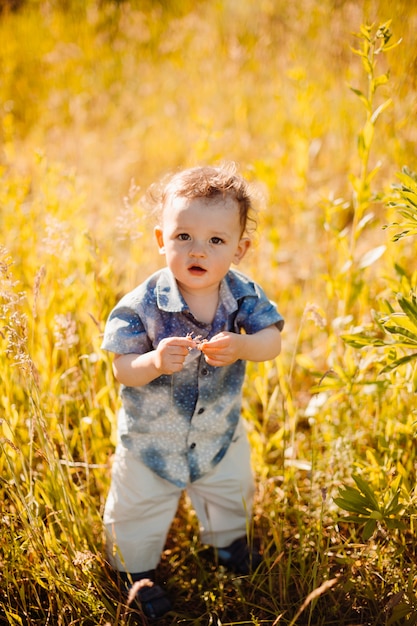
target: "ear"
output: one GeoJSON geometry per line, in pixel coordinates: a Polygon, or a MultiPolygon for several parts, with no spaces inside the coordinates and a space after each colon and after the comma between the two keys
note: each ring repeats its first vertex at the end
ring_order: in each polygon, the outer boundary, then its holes
{"type": "Polygon", "coordinates": [[[251,240],[248,238],[244,237],[239,240],[238,246],[233,259],[233,264],[238,265],[245,255],[251,244],[251,240]]]}
{"type": "Polygon", "coordinates": [[[161,227],[157,225],[154,229],[154,233],[156,238],[159,249],[159,253],[162,255],[165,254],[165,250],[163,238],[163,231],[161,227]]]}

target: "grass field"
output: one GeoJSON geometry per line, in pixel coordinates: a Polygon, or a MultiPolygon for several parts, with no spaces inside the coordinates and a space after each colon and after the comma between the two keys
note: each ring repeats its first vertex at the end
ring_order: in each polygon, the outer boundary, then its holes
{"type": "Polygon", "coordinates": [[[248,365],[244,404],[258,483],[253,531],[264,551],[265,569],[254,577],[238,578],[210,565],[206,547],[199,544],[197,521],[185,498],[176,515],[160,567],[174,601],[174,611],[160,625],[387,626],[417,624],[416,482],[417,230],[417,6],[407,0],[100,0],[11,0],[0,3],[0,281],[0,619],[15,626],[128,625],[147,622],[124,605],[107,569],[101,520],[116,437],[118,394],[108,355],[99,349],[105,320],[118,298],[162,264],[152,236],[153,223],[144,200],[148,185],[181,167],[234,159],[259,192],[259,224],[253,248],[241,268],[260,282],[286,319],[282,354],[275,362],[248,365]]]}

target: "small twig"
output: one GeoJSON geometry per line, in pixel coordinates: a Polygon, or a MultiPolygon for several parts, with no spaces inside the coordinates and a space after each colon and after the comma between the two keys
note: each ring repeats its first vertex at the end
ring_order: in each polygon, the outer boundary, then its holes
{"type": "Polygon", "coordinates": [[[59,463],[66,466],[71,467],[80,467],[88,469],[103,469],[109,467],[105,464],[91,464],[84,462],[75,462],[62,459],[59,459],[59,463]]]}
{"type": "Polygon", "coordinates": [[[186,338],[191,340],[195,343],[195,347],[200,350],[202,350],[202,345],[208,342],[208,340],[199,335],[194,336],[192,332],[186,335],[186,338]]]}

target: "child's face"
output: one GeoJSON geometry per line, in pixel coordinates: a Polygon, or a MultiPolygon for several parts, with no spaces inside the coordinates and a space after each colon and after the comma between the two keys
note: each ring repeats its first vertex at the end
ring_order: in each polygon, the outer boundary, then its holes
{"type": "Polygon", "coordinates": [[[164,209],[161,226],[154,228],[160,252],[166,256],[167,264],[176,278],[180,288],[184,293],[205,294],[218,289],[219,284],[228,271],[232,263],[238,264],[245,254],[250,244],[249,239],[242,237],[238,203],[230,198],[194,198],[174,197],[164,209]]]}

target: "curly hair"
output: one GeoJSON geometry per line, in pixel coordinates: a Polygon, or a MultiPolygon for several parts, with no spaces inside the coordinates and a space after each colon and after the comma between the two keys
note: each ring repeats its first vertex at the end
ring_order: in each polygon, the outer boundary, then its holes
{"type": "Polygon", "coordinates": [[[220,196],[237,201],[239,209],[241,229],[241,233],[256,229],[256,218],[248,183],[237,171],[237,166],[233,161],[216,166],[198,166],[183,170],[167,178],[159,188],[153,186],[149,192],[156,206],[156,213],[161,217],[170,200],[175,197],[198,198],[216,198],[220,196]]]}

